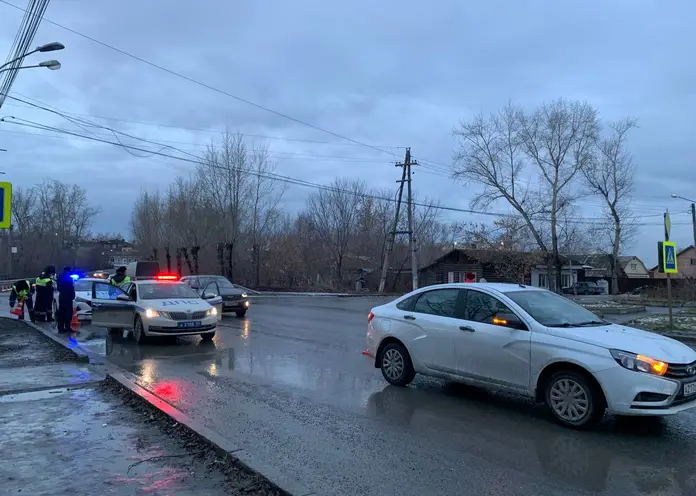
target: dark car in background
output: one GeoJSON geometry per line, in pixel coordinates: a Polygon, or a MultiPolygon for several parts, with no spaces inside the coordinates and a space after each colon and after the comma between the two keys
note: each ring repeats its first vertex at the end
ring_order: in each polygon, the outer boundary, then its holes
{"type": "Polygon", "coordinates": [[[604,289],[593,282],[587,281],[581,281],[583,282],[578,282],[566,288],[562,288],[562,292],[565,294],[576,295],[600,295],[604,294],[604,289]]]}
{"type": "Polygon", "coordinates": [[[217,275],[196,275],[182,277],[181,282],[185,283],[198,292],[201,297],[205,295],[218,296],[222,297],[223,301],[223,312],[235,312],[238,317],[245,317],[250,305],[246,289],[240,287],[230,282],[226,277],[217,275]]]}

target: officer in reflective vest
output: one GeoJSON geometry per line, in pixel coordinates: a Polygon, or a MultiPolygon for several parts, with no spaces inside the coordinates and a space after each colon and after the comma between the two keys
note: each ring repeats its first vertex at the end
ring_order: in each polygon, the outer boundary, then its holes
{"type": "Polygon", "coordinates": [[[122,266],[117,269],[116,273],[110,280],[111,284],[117,287],[120,287],[127,282],[131,280],[129,276],[126,275],[127,268],[124,266],[122,266]]]}
{"type": "MultiPolygon", "coordinates": [[[[28,311],[31,322],[35,322],[33,299],[33,290],[30,282],[25,280],[21,280],[13,284],[9,297],[9,303],[11,308],[13,308],[19,300],[24,300],[24,306],[28,311]]],[[[24,320],[24,312],[18,316],[18,320],[24,320]]]]}
{"type": "Polygon", "coordinates": [[[36,289],[35,314],[39,321],[53,322],[53,302],[56,283],[55,267],[49,265],[40,275],[35,282],[36,289]]]}

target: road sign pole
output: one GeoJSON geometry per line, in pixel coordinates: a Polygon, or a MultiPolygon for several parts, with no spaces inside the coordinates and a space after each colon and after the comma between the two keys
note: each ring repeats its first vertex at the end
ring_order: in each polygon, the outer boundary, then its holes
{"type": "Polygon", "coordinates": [[[673,318],[672,292],[672,286],[671,273],[667,273],[667,295],[668,301],[669,323],[669,329],[674,331],[673,318]]]}
{"type": "MultiPolygon", "coordinates": [[[[677,267],[676,254],[676,246],[672,245],[665,248],[663,247],[663,254],[664,272],[666,272],[667,278],[667,292],[669,321],[669,328],[671,332],[674,329],[673,322],[672,288],[671,276],[673,271],[676,271],[677,267]],[[667,249],[671,250],[672,260],[668,271],[668,264],[671,258],[667,256],[667,249]]],[[[665,211],[664,218],[665,242],[663,246],[669,243],[671,231],[671,219],[668,210],[665,211]]]]}

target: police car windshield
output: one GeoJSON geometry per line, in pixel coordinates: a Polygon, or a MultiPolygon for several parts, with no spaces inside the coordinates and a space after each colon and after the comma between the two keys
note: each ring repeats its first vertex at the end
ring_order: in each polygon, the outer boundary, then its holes
{"type": "Polygon", "coordinates": [[[150,283],[148,284],[140,284],[138,287],[139,297],[144,300],[165,299],[188,298],[200,298],[196,292],[188,286],[182,283],[150,283]]]}

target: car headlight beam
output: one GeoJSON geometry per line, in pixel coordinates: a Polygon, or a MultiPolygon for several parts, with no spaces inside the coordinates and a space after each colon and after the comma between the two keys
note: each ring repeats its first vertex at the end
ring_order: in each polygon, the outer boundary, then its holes
{"type": "Polygon", "coordinates": [[[159,313],[156,311],[152,309],[146,309],[145,312],[145,317],[148,318],[152,318],[159,317],[159,313]]]}
{"type": "Polygon", "coordinates": [[[664,376],[668,369],[668,364],[645,355],[638,354],[617,350],[610,350],[611,354],[618,364],[630,370],[646,373],[659,376],[664,376]]]}
{"type": "Polygon", "coordinates": [[[218,312],[216,307],[213,307],[206,312],[206,316],[217,316],[218,312]]]}

